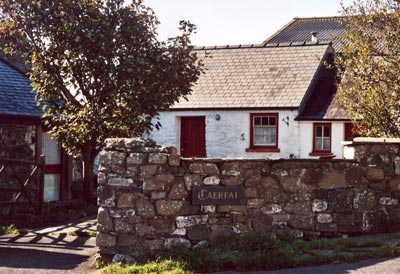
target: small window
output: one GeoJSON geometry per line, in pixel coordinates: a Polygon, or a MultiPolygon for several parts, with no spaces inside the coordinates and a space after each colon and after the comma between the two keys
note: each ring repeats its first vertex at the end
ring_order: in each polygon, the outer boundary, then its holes
{"type": "Polygon", "coordinates": [[[279,152],[278,147],[278,113],[251,113],[250,116],[250,148],[245,151],[250,152],[256,152],[262,150],[262,152],[279,152]]]}
{"type": "Polygon", "coordinates": [[[313,152],[331,152],[331,124],[314,124],[314,139],[313,141],[314,145],[313,152]]]}

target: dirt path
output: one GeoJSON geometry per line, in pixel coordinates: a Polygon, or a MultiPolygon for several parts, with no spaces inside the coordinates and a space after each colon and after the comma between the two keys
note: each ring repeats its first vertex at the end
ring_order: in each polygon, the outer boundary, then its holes
{"type": "Polygon", "coordinates": [[[95,241],[95,237],[69,236],[68,233],[72,231],[94,231],[95,221],[90,219],[79,223],[71,223],[61,226],[31,231],[27,234],[23,235],[6,235],[0,236],[0,274],[13,274],[32,273],[36,274],[65,273],[90,273],[94,271],[93,265],[94,255],[96,251],[95,241]]]}

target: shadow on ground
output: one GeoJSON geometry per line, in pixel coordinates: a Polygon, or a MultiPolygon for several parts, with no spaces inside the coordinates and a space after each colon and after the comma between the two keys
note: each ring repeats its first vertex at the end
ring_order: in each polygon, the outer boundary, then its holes
{"type": "Polygon", "coordinates": [[[88,260],[90,256],[85,256],[77,254],[70,254],[59,252],[42,250],[21,248],[14,248],[0,247],[0,266],[4,267],[15,268],[43,269],[62,269],[64,270],[73,269],[83,262],[88,260]]]}

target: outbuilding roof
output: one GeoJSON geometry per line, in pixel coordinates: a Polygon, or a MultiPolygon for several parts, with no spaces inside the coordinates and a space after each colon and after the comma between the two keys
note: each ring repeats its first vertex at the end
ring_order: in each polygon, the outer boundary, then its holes
{"type": "Polygon", "coordinates": [[[32,89],[31,83],[27,76],[23,75],[21,72],[14,68],[1,58],[0,60],[0,115],[3,117],[7,116],[18,117],[30,117],[38,120],[41,115],[41,111],[36,105],[35,94],[32,89]]]}
{"type": "Polygon", "coordinates": [[[266,44],[275,45],[297,43],[306,43],[307,41],[311,41],[311,33],[315,32],[319,41],[327,41],[332,42],[332,46],[336,51],[340,51],[340,39],[343,38],[346,28],[346,17],[340,16],[336,16],[334,17],[322,17],[300,18],[295,18],[281,29],[262,43],[266,44]]]}
{"type": "Polygon", "coordinates": [[[176,110],[183,109],[217,109],[224,108],[228,109],[249,108],[299,108],[305,96],[312,86],[322,62],[329,51],[329,44],[310,43],[304,46],[269,46],[261,45],[231,46],[207,48],[200,48],[196,49],[198,56],[204,60],[206,73],[201,75],[193,89],[192,95],[187,96],[188,100],[182,99],[170,109],[176,110]]]}

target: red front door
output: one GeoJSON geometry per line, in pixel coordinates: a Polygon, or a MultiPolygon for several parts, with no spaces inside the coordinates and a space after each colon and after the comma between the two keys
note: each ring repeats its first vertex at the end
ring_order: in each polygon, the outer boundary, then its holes
{"type": "Polygon", "coordinates": [[[181,155],[184,157],[206,157],[205,140],[205,116],[200,116],[198,117],[181,117],[181,155]]]}

